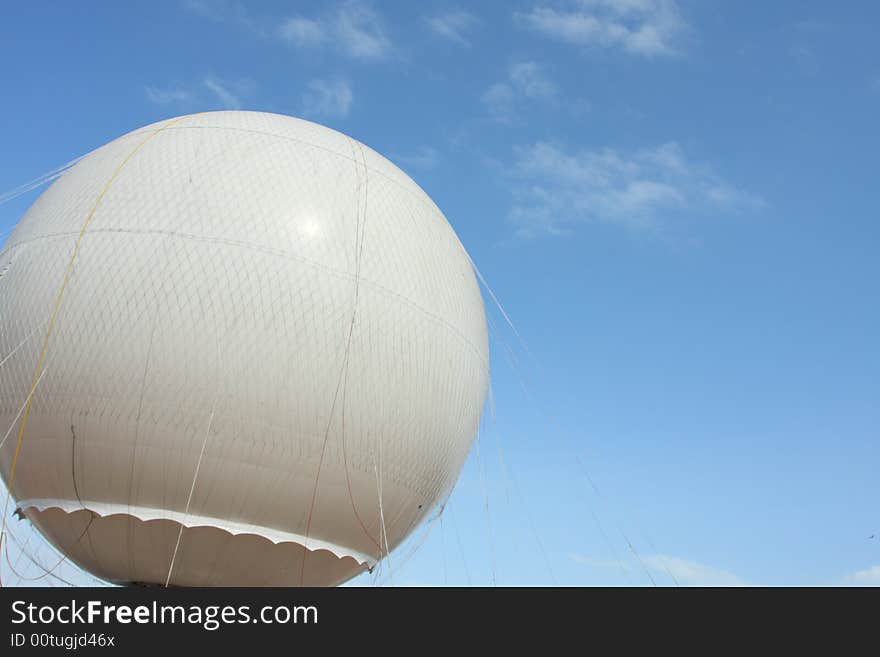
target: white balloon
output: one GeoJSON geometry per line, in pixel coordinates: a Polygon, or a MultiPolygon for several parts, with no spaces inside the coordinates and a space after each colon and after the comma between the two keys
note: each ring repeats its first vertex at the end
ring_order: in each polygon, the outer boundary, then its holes
{"type": "Polygon", "coordinates": [[[22,442],[11,494],[48,539],[79,566],[108,581],[182,585],[326,585],[339,583],[370,567],[407,537],[453,487],[477,430],[488,387],[489,359],[484,305],[468,256],[443,214],[417,184],[389,161],[354,139],[314,123],[267,113],[231,111],[188,115],[135,130],[90,153],[56,181],[29,209],[0,254],[0,357],[21,346],[0,368],[0,427],[13,427],[0,452],[0,470],[7,485],[19,434],[22,442]]]}

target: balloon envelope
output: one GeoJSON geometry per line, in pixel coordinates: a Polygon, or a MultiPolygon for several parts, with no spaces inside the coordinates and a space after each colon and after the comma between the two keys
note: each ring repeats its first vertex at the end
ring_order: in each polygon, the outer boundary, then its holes
{"type": "Polygon", "coordinates": [[[0,354],[12,354],[0,369],[0,426],[13,428],[0,453],[0,470],[7,485],[19,433],[22,441],[11,494],[46,537],[75,563],[106,581],[182,585],[327,585],[341,582],[368,568],[407,537],[452,488],[473,441],[485,400],[490,369],[484,305],[468,256],[440,210],[410,178],[385,158],[355,140],[319,125],[286,116],[236,111],[188,115],[137,129],[88,154],[41,195],[11,235],[0,256],[0,354]]]}

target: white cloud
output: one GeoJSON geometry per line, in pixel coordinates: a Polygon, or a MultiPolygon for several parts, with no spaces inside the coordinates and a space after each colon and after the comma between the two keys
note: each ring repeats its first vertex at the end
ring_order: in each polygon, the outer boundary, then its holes
{"type": "Polygon", "coordinates": [[[180,105],[211,106],[226,109],[240,109],[242,105],[241,95],[253,86],[249,80],[231,82],[212,76],[207,76],[198,83],[183,85],[177,84],[165,87],[147,86],[144,89],[147,99],[151,102],[158,105],[180,105]]]}
{"type": "Polygon", "coordinates": [[[843,580],[845,584],[859,586],[880,586],[880,565],[875,565],[866,569],[855,572],[847,576],[843,580]]]}
{"type": "Polygon", "coordinates": [[[208,77],[203,80],[204,87],[213,94],[221,106],[225,109],[241,109],[242,103],[238,95],[232,91],[229,84],[213,77],[208,77]]]}
{"type": "Polygon", "coordinates": [[[615,223],[631,228],[657,229],[668,215],[679,213],[714,213],[762,207],[762,201],[725,182],[707,166],[690,161],[677,143],[672,142],[626,154],[610,148],[570,152],[556,143],[540,141],[530,146],[516,148],[511,173],[515,181],[512,191],[515,200],[508,216],[521,237],[531,237],[541,234],[566,234],[578,224],[591,221],[615,223]]]}
{"type": "Polygon", "coordinates": [[[182,5],[185,9],[209,19],[219,21],[224,21],[241,12],[243,8],[239,3],[228,0],[183,0],[182,5]]]}
{"type": "Polygon", "coordinates": [[[317,16],[291,15],[279,21],[269,18],[254,18],[243,3],[235,0],[184,0],[183,4],[186,9],[209,20],[236,26],[260,38],[273,38],[300,49],[331,48],[336,52],[359,59],[380,59],[385,57],[393,50],[383,19],[367,0],[347,0],[339,4],[335,8],[317,16]]]}
{"type": "Polygon", "coordinates": [[[193,95],[190,90],[177,86],[162,88],[151,86],[146,86],[144,90],[148,100],[155,104],[162,105],[186,103],[193,99],[193,95]]]}
{"type": "Polygon", "coordinates": [[[468,47],[471,45],[468,35],[475,25],[477,21],[473,15],[463,10],[453,10],[427,18],[426,21],[430,29],[437,35],[460,45],[468,47]]]}
{"type": "Polygon", "coordinates": [[[370,5],[361,1],[351,0],[339,6],[335,11],[322,16],[311,18],[296,16],[285,19],[278,28],[278,35],[284,42],[299,48],[313,48],[331,45],[343,54],[360,59],[380,59],[388,55],[392,47],[382,18],[370,5]]]}
{"type": "Polygon", "coordinates": [[[513,66],[510,70],[509,76],[511,81],[514,85],[525,97],[533,99],[543,99],[555,97],[556,91],[556,85],[545,77],[535,62],[528,61],[519,63],[513,66]]]}
{"type": "Polygon", "coordinates": [[[279,29],[279,33],[282,39],[298,47],[305,48],[317,46],[323,42],[325,38],[325,27],[318,21],[298,16],[286,19],[281,25],[279,29]]]}
{"type": "Polygon", "coordinates": [[[265,30],[248,12],[243,3],[233,0],[184,0],[183,5],[185,9],[210,20],[220,23],[232,24],[251,32],[259,36],[265,36],[265,30]]]}
{"type": "Polygon", "coordinates": [[[674,54],[677,50],[675,42],[686,26],[675,0],[573,0],[560,9],[537,4],[530,11],[516,14],[516,18],[526,26],[548,37],[578,46],[594,46],[610,48],[619,48],[627,52],[648,57],[674,54]]]}
{"type": "Polygon", "coordinates": [[[353,100],[353,93],[348,82],[343,80],[329,80],[315,79],[310,82],[303,96],[303,112],[306,116],[319,117],[342,118],[348,116],[353,100]]]}
{"type": "Polygon", "coordinates": [[[554,82],[549,79],[535,62],[531,61],[516,63],[510,67],[506,81],[496,83],[487,88],[481,99],[496,120],[509,123],[514,120],[519,102],[524,99],[532,101],[551,101],[556,98],[558,89],[554,82]]]}
{"type": "Polygon", "coordinates": [[[750,586],[750,584],[738,576],[728,571],[710,566],[697,562],[664,555],[650,555],[641,558],[647,567],[658,573],[667,573],[672,576],[679,585],[733,587],[750,586]]]}
{"type": "Polygon", "coordinates": [[[687,586],[714,586],[727,587],[750,586],[748,582],[731,572],[697,562],[664,555],[643,555],[637,564],[633,560],[623,561],[596,558],[586,554],[570,554],[571,560],[577,563],[597,568],[612,570],[622,570],[631,574],[644,573],[646,569],[654,573],[656,582],[687,586]]]}
{"type": "Polygon", "coordinates": [[[414,153],[408,154],[396,154],[389,158],[406,168],[425,169],[430,169],[436,166],[439,159],[438,153],[434,148],[428,147],[423,147],[414,153]]]}
{"type": "Polygon", "coordinates": [[[364,58],[380,58],[387,54],[391,45],[386,35],[381,18],[369,5],[359,2],[347,2],[340,9],[336,16],[336,24],[335,28],[341,44],[352,56],[364,58]]]}
{"type": "Polygon", "coordinates": [[[510,84],[503,82],[491,84],[482,95],[481,99],[490,109],[495,114],[508,114],[516,97],[513,89],[510,84]]]}
{"type": "Polygon", "coordinates": [[[632,566],[629,562],[621,560],[603,559],[584,554],[576,553],[571,553],[568,557],[574,562],[580,564],[603,569],[617,569],[622,571],[629,572],[633,570],[632,566]]]}

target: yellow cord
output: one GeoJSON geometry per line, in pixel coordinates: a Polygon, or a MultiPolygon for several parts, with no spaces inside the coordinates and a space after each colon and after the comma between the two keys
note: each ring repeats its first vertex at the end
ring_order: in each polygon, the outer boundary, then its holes
{"type": "Polygon", "coordinates": [[[185,115],[172,120],[153,132],[139,143],[123,160],[117,167],[98,196],[80,230],[53,307],[43,344],[37,362],[32,384],[25,407],[19,431],[10,471],[4,508],[2,526],[0,533],[0,547],[5,537],[8,506],[13,486],[16,469],[31,405],[32,396],[38,382],[44,359],[65,290],[68,284],[73,266],[86,231],[104,197],[123,169],[135,154],[145,145],[156,136],[185,118],[193,115],[185,115]]]}

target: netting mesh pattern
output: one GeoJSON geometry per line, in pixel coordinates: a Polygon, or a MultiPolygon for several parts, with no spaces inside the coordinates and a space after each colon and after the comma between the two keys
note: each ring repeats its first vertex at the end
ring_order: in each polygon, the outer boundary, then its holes
{"type": "MultiPolygon", "coordinates": [[[[224,523],[323,541],[341,556],[377,555],[385,549],[380,514],[393,549],[453,485],[471,445],[485,400],[489,377],[488,343],[482,298],[468,256],[440,210],[412,180],[385,158],[353,139],[316,124],[284,116],[252,112],[211,112],[155,124],[125,135],[88,155],[56,181],[28,211],[0,254],[0,354],[18,349],[0,370],[0,426],[18,424],[45,343],[41,377],[33,394],[12,493],[20,500],[59,500],[58,507],[136,509],[144,521],[184,512],[202,444],[205,448],[188,514],[223,529],[224,523]],[[48,332],[49,317],[60,298],[56,322],[48,332]]],[[[91,568],[124,580],[138,549],[129,530],[91,568]]],[[[8,482],[17,427],[0,452],[0,470],[8,482]]],[[[77,532],[51,530],[48,537],[62,544],[77,532]]]]}

